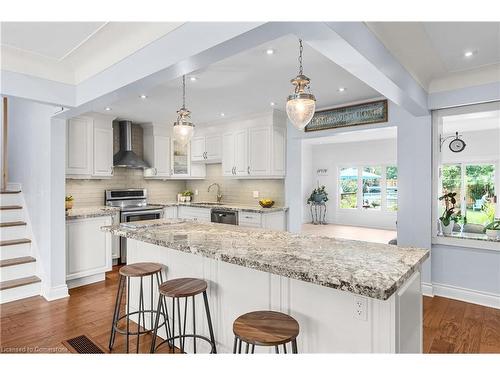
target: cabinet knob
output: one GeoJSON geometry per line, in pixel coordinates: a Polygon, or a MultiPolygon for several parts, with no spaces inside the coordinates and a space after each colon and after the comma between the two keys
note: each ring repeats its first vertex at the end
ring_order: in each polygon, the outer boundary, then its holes
{"type": "Polygon", "coordinates": [[[250,166],[248,166],[247,169],[247,174],[250,174],[250,166]]]}
{"type": "Polygon", "coordinates": [[[154,175],[157,175],[157,169],[155,166],[154,171],[154,175]]]}

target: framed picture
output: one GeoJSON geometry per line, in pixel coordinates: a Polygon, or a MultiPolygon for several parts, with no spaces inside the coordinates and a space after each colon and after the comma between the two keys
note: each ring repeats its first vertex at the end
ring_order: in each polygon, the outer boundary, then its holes
{"type": "Polygon", "coordinates": [[[341,107],[319,111],[315,113],[311,121],[306,125],[305,130],[306,132],[323,130],[339,128],[353,126],[379,123],[388,121],[388,104],[386,99],[341,107]]]}

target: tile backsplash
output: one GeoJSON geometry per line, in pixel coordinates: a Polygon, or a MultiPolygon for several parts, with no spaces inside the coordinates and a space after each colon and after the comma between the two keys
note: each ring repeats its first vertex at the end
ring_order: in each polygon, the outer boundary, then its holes
{"type": "Polygon", "coordinates": [[[198,195],[194,195],[194,201],[216,201],[216,187],[213,187],[209,193],[207,190],[209,185],[217,181],[221,186],[221,191],[223,196],[222,201],[226,203],[238,203],[252,205],[257,205],[259,199],[266,198],[272,199],[280,206],[284,205],[284,179],[261,179],[257,180],[251,179],[247,180],[239,179],[226,178],[222,176],[222,164],[208,164],[206,170],[207,174],[205,180],[190,180],[186,181],[186,188],[193,191],[198,190],[198,195]],[[253,198],[253,191],[259,191],[259,198],[253,198]]]}

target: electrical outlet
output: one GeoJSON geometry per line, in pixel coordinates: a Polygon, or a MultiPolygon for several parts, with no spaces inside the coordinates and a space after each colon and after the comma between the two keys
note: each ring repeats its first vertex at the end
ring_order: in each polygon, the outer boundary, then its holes
{"type": "Polygon", "coordinates": [[[354,304],[354,318],[359,320],[366,321],[367,319],[368,311],[367,313],[368,305],[368,301],[366,298],[360,297],[355,297],[354,304]]]}
{"type": "Polygon", "coordinates": [[[198,195],[199,193],[198,194],[198,189],[195,189],[194,195],[198,195]]]}
{"type": "Polygon", "coordinates": [[[253,191],[253,198],[259,198],[259,191],[253,191]]]}

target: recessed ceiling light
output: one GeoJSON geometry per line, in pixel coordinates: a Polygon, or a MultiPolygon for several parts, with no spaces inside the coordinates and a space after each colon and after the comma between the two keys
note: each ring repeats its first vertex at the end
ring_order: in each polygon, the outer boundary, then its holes
{"type": "Polygon", "coordinates": [[[338,90],[339,92],[343,92],[347,90],[346,89],[345,87],[339,87],[338,90]]]}
{"type": "Polygon", "coordinates": [[[275,50],[270,48],[266,50],[266,54],[269,55],[273,55],[275,52],[275,50]]]}
{"type": "Polygon", "coordinates": [[[106,112],[107,111],[111,111],[111,108],[109,107],[105,107],[106,112]]]}
{"type": "Polygon", "coordinates": [[[140,96],[141,99],[146,99],[147,97],[148,96],[143,94],[141,95],[140,96]]]}
{"type": "Polygon", "coordinates": [[[464,57],[469,58],[473,56],[474,55],[474,51],[467,51],[465,52],[464,53],[464,57]]]}
{"type": "Polygon", "coordinates": [[[220,116],[223,117],[225,116],[225,113],[221,112],[223,113],[220,113],[220,116]]]}
{"type": "Polygon", "coordinates": [[[270,103],[271,106],[275,106],[277,104],[274,102],[270,102],[270,103]]]}
{"type": "Polygon", "coordinates": [[[193,76],[191,76],[190,79],[190,81],[195,82],[193,81],[197,81],[197,77],[193,76]]]}

